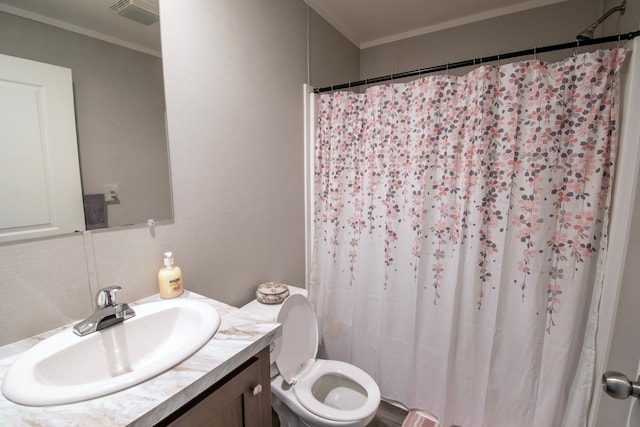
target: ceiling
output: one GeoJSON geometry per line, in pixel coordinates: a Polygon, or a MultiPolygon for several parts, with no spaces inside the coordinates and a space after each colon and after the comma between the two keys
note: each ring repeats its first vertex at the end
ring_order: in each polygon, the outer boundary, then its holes
{"type": "MultiPolygon", "coordinates": [[[[160,57],[160,30],[159,23],[144,25],[125,18],[113,12],[110,8],[118,0],[0,0],[0,11],[4,11],[94,37],[120,45],[142,51],[160,57]]],[[[145,0],[157,4],[159,0],[145,0]]]]}
{"type": "MultiPolygon", "coordinates": [[[[515,12],[560,2],[565,0],[303,0],[359,48],[364,48],[515,12]]],[[[111,11],[110,7],[117,0],[0,0],[0,11],[9,12],[109,41],[118,44],[160,56],[160,35],[158,22],[147,26],[119,16],[111,11]]],[[[157,3],[158,0],[146,0],[157,3]]]]}

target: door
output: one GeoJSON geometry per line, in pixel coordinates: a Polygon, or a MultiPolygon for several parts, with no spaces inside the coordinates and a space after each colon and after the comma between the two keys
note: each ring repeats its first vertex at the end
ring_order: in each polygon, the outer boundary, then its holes
{"type": "Polygon", "coordinates": [[[604,275],[604,284],[600,300],[600,316],[597,333],[595,373],[597,386],[594,392],[588,427],[640,427],[640,407],[636,399],[616,399],[605,394],[600,384],[600,377],[607,371],[619,371],[632,380],[637,380],[640,361],[640,342],[637,329],[640,317],[637,310],[640,305],[640,200],[640,106],[638,100],[640,96],[640,40],[635,39],[624,46],[634,50],[625,62],[621,77],[622,110],[612,207],[610,216],[608,250],[604,275]]]}
{"type": "MultiPolygon", "coordinates": [[[[627,427],[640,426],[640,401],[636,399],[630,399],[629,403],[631,407],[629,412],[629,416],[627,422],[627,427]]],[[[638,367],[638,373],[636,376],[636,381],[640,373],[640,364],[638,367]]]]}
{"type": "Polygon", "coordinates": [[[630,378],[621,372],[613,371],[608,371],[603,375],[601,380],[603,389],[608,396],[621,402],[617,405],[607,405],[606,403],[602,405],[603,409],[599,415],[599,425],[635,427],[640,426],[640,375],[630,378]],[[628,404],[628,413],[625,413],[625,408],[628,404]]]}
{"type": "Polygon", "coordinates": [[[0,242],[47,236],[84,230],[84,216],[79,166],[71,73],[70,69],[0,54],[0,201],[0,242]]]}

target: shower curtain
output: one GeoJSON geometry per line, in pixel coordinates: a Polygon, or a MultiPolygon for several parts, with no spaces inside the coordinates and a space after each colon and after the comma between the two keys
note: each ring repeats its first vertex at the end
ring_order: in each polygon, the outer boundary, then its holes
{"type": "Polygon", "coordinates": [[[309,295],[318,315],[324,357],[350,362],[371,373],[386,398],[436,413],[444,426],[585,426],[594,379],[595,336],[607,238],[607,223],[615,161],[619,96],[618,72],[627,52],[621,48],[580,54],[554,64],[533,60],[498,66],[482,66],[463,76],[432,76],[410,82],[371,87],[365,93],[339,92],[318,96],[314,168],[314,240],[309,295]]]}

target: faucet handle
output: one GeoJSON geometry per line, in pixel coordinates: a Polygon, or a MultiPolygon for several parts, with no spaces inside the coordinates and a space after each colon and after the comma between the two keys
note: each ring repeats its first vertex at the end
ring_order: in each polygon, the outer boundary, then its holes
{"type": "Polygon", "coordinates": [[[98,308],[103,308],[109,306],[116,306],[116,292],[122,289],[120,286],[109,286],[99,290],[96,297],[97,303],[98,308]]]}

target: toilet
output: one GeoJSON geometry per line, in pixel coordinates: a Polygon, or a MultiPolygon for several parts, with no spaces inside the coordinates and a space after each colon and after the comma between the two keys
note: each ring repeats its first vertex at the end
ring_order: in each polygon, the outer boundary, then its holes
{"type": "Polygon", "coordinates": [[[353,365],[339,361],[316,359],[319,341],[317,322],[313,309],[306,297],[306,290],[288,285],[289,296],[280,304],[264,304],[254,299],[241,309],[266,319],[275,320],[282,324],[282,337],[275,342],[271,352],[271,379],[272,405],[279,418],[282,427],[297,427],[303,425],[314,427],[328,426],[357,427],[366,426],[374,417],[380,401],[380,391],[374,380],[363,370],[353,365]]]}

